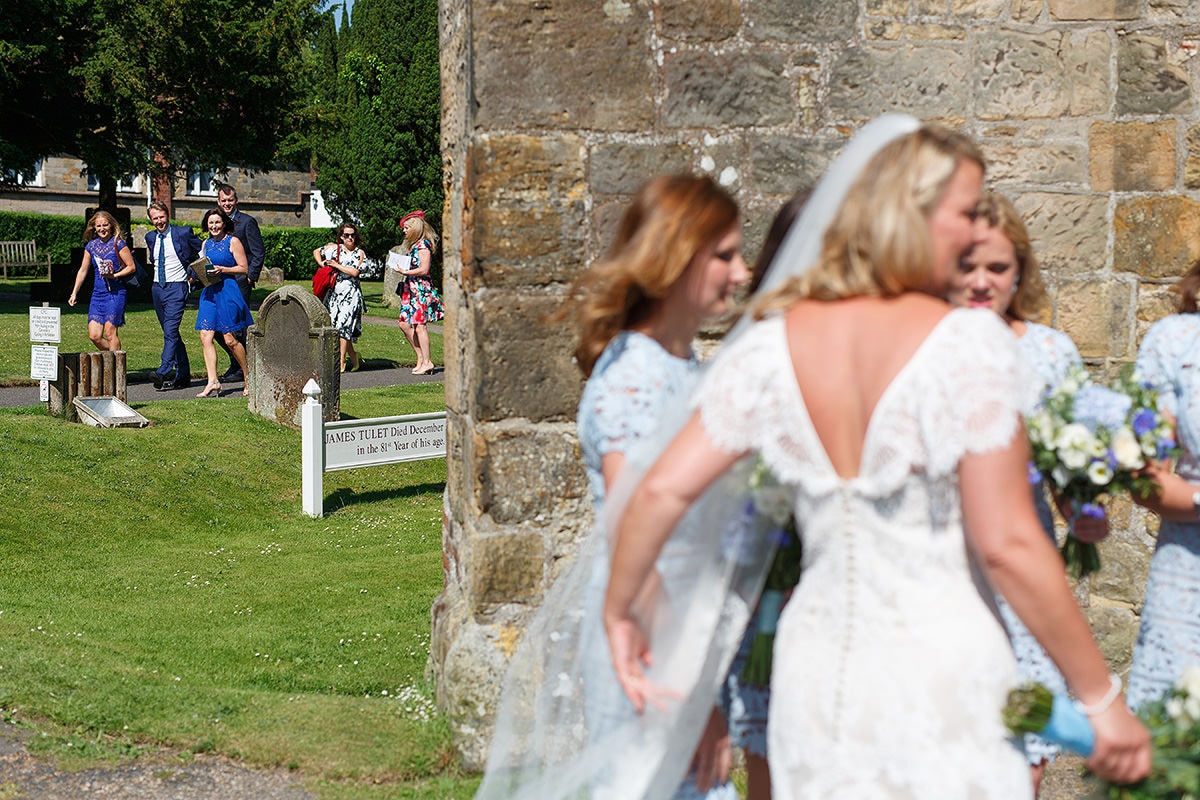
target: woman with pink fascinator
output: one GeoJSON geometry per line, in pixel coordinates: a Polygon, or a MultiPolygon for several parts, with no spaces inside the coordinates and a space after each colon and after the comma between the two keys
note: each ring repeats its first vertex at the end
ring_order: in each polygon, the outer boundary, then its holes
{"type": "Polygon", "coordinates": [[[430,277],[431,257],[437,246],[438,235],[425,219],[425,212],[418,210],[404,216],[400,221],[405,237],[402,247],[409,255],[407,264],[394,267],[400,274],[402,279],[397,289],[401,302],[398,323],[417,356],[417,363],[411,373],[418,375],[432,374],[436,369],[431,359],[427,324],[444,319],[444,308],[442,300],[430,277]]]}

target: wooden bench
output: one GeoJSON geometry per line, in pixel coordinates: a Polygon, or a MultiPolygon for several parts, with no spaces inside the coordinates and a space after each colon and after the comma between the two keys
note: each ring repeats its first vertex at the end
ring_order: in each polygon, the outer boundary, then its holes
{"type": "Polygon", "coordinates": [[[51,257],[49,253],[38,254],[35,241],[1,241],[0,246],[0,269],[4,280],[8,280],[8,268],[23,266],[45,266],[47,278],[50,278],[51,257]]]}

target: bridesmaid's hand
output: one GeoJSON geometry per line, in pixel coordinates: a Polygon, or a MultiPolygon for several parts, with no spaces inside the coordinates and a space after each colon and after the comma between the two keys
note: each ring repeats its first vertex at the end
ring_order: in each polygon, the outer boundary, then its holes
{"type": "Polygon", "coordinates": [[[1145,777],[1150,771],[1152,754],[1149,730],[1128,709],[1122,694],[1105,711],[1090,717],[1096,736],[1095,750],[1087,762],[1088,768],[1102,778],[1120,784],[1133,783],[1145,777]]]}

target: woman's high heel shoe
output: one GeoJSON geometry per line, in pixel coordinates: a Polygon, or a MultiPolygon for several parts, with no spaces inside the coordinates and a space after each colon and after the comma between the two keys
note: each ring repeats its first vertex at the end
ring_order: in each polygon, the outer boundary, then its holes
{"type": "Polygon", "coordinates": [[[197,398],[212,397],[218,396],[222,387],[220,383],[208,383],[204,390],[196,395],[197,398]]]}
{"type": "Polygon", "coordinates": [[[352,372],[358,372],[361,367],[361,358],[357,352],[358,351],[354,351],[352,359],[350,368],[352,372]]]}

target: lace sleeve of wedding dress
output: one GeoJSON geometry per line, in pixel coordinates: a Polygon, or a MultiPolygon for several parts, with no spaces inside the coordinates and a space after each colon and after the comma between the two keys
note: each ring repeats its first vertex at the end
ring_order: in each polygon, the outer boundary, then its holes
{"type": "Polygon", "coordinates": [[[919,420],[923,441],[929,446],[927,467],[933,475],[943,475],[955,469],[964,453],[980,453],[1005,447],[1012,441],[1023,415],[1031,413],[1039,398],[1041,382],[1022,354],[1015,336],[999,316],[987,309],[955,309],[944,323],[946,329],[940,338],[936,359],[940,368],[928,372],[929,381],[921,390],[924,395],[919,405],[919,420]]]}

